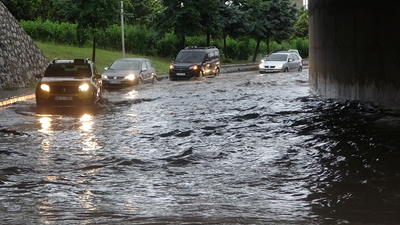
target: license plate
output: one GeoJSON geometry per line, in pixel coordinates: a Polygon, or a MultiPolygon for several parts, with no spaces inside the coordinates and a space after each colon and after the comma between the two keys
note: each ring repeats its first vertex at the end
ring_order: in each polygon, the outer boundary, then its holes
{"type": "Polygon", "coordinates": [[[273,70],[269,69],[267,69],[266,72],[273,72],[273,70]]]}
{"type": "Polygon", "coordinates": [[[73,97],[63,96],[55,96],[55,100],[66,101],[72,101],[73,99],[73,97]]]}
{"type": "Polygon", "coordinates": [[[122,82],[118,81],[115,81],[113,80],[109,82],[112,84],[120,84],[122,82]]]}
{"type": "Polygon", "coordinates": [[[176,73],[177,76],[185,76],[187,74],[183,73],[176,73]]]}

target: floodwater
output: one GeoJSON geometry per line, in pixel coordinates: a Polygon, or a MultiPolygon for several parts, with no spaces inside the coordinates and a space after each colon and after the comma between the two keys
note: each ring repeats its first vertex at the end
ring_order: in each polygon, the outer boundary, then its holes
{"type": "Polygon", "coordinates": [[[21,102],[11,107],[0,109],[0,224],[396,224],[400,223],[400,117],[355,101],[324,100],[310,92],[308,85],[308,70],[299,73],[259,74],[255,72],[222,74],[218,77],[183,81],[163,81],[131,88],[106,92],[98,108],[86,111],[71,109],[57,109],[46,112],[37,110],[34,101],[21,102]]]}

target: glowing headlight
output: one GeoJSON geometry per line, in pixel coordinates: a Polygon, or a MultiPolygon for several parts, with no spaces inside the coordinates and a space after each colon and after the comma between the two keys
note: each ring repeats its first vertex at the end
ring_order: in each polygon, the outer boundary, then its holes
{"type": "Polygon", "coordinates": [[[50,91],[50,89],[49,85],[45,84],[43,84],[40,86],[41,90],[48,92],[50,91]]]}
{"type": "Polygon", "coordinates": [[[131,81],[135,79],[135,75],[133,74],[129,74],[131,75],[125,76],[125,79],[131,80],[131,81]]]}
{"type": "Polygon", "coordinates": [[[104,79],[108,79],[108,76],[106,75],[102,75],[103,80],[104,79]]]}
{"type": "Polygon", "coordinates": [[[281,69],[282,69],[282,65],[278,65],[274,68],[281,69]]]}
{"type": "Polygon", "coordinates": [[[188,69],[190,69],[197,70],[198,68],[198,66],[196,65],[192,66],[188,69]]]}
{"type": "Polygon", "coordinates": [[[262,62],[260,65],[259,63],[259,68],[264,68],[264,66],[262,62]]]}
{"type": "Polygon", "coordinates": [[[84,84],[79,86],[79,91],[88,91],[89,89],[89,85],[88,84],[84,84]]]}
{"type": "Polygon", "coordinates": [[[174,67],[173,65],[169,65],[171,66],[169,67],[171,70],[175,68],[174,67]]]}

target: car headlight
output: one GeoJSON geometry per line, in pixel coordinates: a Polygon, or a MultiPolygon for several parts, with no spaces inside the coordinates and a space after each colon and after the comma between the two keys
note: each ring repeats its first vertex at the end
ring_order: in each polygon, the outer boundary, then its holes
{"type": "Polygon", "coordinates": [[[274,68],[281,69],[282,69],[282,65],[278,65],[274,68]]]}
{"type": "Polygon", "coordinates": [[[40,86],[41,90],[42,90],[46,92],[50,92],[50,88],[49,85],[45,84],[43,84],[40,86]]]}
{"type": "Polygon", "coordinates": [[[103,74],[102,77],[104,79],[108,79],[108,76],[103,74]]]}
{"type": "Polygon", "coordinates": [[[87,84],[83,84],[79,86],[79,91],[88,91],[89,89],[89,85],[87,84]]]}
{"type": "Polygon", "coordinates": [[[125,79],[130,80],[131,80],[131,81],[135,79],[137,77],[133,74],[129,74],[131,75],[125,76],[125,79]]]}
{"type": "Polygon", "coordinates": [[[174,67],[173,65],[169,65],[171,66],[169,67],[171,70],[175,68],[174,67]]]}
{"type": "Polygon", "coordinates": [[[190,69],[197,70],[198,68],[198,66],[196,65],[192,66],[188,69],[190,69]]]}
{"type": "Polygon", "coordinates": [[[259,68],[264,68],[264,66],[262,62],[260,65],[259,63],[259,68]]]}

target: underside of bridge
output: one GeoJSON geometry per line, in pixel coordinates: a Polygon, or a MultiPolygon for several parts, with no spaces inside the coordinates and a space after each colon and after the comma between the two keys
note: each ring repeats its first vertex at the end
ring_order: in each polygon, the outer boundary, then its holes
{"type": "Polygon", "coordinates": [[[379,1],[373,0],[309,0],[309,19],[310,23],[309,32],[310,37],[309,66],[310,82],[311,88],[322,96],[328,98],[358,100],[370,103],[379,107],[399,111],[400,107],[400,0],[379,1]]]}

